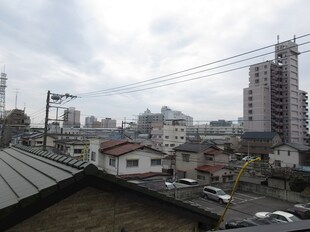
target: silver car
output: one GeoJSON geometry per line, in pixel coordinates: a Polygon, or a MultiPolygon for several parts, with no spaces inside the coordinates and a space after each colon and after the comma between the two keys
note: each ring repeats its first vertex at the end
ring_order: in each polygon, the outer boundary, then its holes
{"type": "Polygon", "coordinates": [[[205,198],[217,201],[221,204],[226,203],[226,205],[229,201],[231,197],[231,196],[225,193],[222,189],[211,186],[205,186],[203,189],[203,193],[205,198]]]}

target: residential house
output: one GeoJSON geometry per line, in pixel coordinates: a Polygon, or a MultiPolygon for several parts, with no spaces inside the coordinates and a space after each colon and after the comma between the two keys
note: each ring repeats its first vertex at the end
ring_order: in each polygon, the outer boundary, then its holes
{"type": "MultiPolygon", "coordinates": [[[[27,133],[23,134],[21,138],[21,142],[23,145],[35,147],[43,147],[44,133],[27,133]]],[[[56,136],[49,134],[46,137],[46,146],[49,147],[54,147],[54,140],[58,139],[57,138],[56,136]]]]}
{"type": "Polygon", "coordinates": [[[84,160],[87,159],[89,143],[89,140],[77,140],[67,139],[64,139],[60,140],[56,140],[54,141],[55,145],[55,148],[60,151],[64,154],[75,158],[84,160]]]}
{"type": "Polygon", "coordinates": [[[90,160],[93,163],[97,165],[101,168],[107,173],[119,176],[122,175],[134,174],[152,172],[162,173],[162,160],[164,153],[146,146],[124,140],[108,140],[110,141],[101,142],[98,152],[91,149],[90,160]]]}
{"type": "Polygon", "coordinates": [[[269,156],[270,157],[269,162],[273,167],[282,167],[299,168],[303,166],[310,166],[310,147],[305,145],[290,143],[283,143],[273,147],[273,153],[270,153],[269,156]]]}
{"type": "MultiPolygon", "coordinates": [[[[229,161],[229,155],[219,148],[213,144],[197,143],[186,143],[174,148],[176,157],[176,168],[177,178],[187,178],[196,179],[202,184],[210,184],[210,178],[207,178],[208,175],[212,173],[215,167],[220,169],[224,169],[225,165],[227,165],[229,161]],[[209,167],[213,170],[211,172],[205,167],[209,167]]],[[[219,180],[226,179],[221,176],[219,176],[219,180]]],[[[227,172],[223,175],[227,175],[227,172]]]]}
{"type": "Polygon", "coordinates": [[[263,160],[268,160],[270,152],[271,154],[274,146],[279,144],[282,143],[281,137],[275,132],[245,132],[241,137],[240,146],[238,150],[239,153],[243,153],[244,155],[248,155],[260,157],[263,160]]]}
{"type": "Polygon", "coordinates": [[[236,180],[236,175],[234,175],[234,170],[230,168],[228,168],[224,165],[213,165],[215,166],[209,165],[203,165],[196,168],[197,174],[197,180],[204,183],[209,184],[222,183],[231,182],[236,180]]]}
{"type": "Polygon", "coordinates": [[[117,231],[178,231],[182,232],[193,231],[205,231],[214,228],[220,216],[214,213],[187,203],[137,185],[100,171],[92,164],[33,148],[20,145],[16,145],[0,151],[1,160],[0,165],[1,180],[0,203],[0,231],[14,232],[27,231],[117,231]]]}

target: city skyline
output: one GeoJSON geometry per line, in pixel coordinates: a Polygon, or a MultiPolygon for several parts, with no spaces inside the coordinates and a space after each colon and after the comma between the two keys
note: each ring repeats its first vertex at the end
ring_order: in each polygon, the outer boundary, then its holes
{"type": "Polygon", "coordinates": [[[310,36],[305,26],[310,20],[305,16],[310,8],[310,2],[304,0],[298,1],[256,1],[255,9],[251,1],[169,1],[169,3],[161,1],[136,1],[126,2],[90,1],[86,3],[68,2],[31,1],[26,3],[14,0],[1,3],[0,71],[7,73],[6,110],[17,108],[26,109],[26,113],[31,119],[33,125],[40,126],[44,125],[46,95],[49,89],[52,93],[63,94],[69,93],[78,97],[67,103],[65,107],[74,107],[81,112],[81,124],[85,117],[93,115],[99,118],[112,118],[118,121],[134,119],[148,108],[155,113],[160,112],[161,106],[166,105],[193,117],[195,121],[215,121],[221,119],[229,121],[236,121],[243,116],[243,88],[248,87],[249,65],[274,59],[274,44],[295,38],[301,52],[299,59],[299,72],[300,88],[309,93],[310,87],[309,47],[310,36]],[[262,48],[266,49],[247,54],[244,54],[262,48]]]}

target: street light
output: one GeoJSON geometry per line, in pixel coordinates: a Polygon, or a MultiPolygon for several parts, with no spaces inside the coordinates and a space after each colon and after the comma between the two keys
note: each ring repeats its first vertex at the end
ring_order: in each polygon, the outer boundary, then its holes
{"type": "Polygon", "coordinates": [[[239,181],[244,171],[249,164],[253,162],[259,161],[262,159],[259,157],[256,158],[248,161],[244,164],[239,172],[238,176],[235,182],[233,189],[231,193],[231,196],[228,203],[227,204],[224,211],[219,220],[214,230],[218,230],[222,221],[223,221],[226,213],[229,207],[236,189],[239,181]]]}

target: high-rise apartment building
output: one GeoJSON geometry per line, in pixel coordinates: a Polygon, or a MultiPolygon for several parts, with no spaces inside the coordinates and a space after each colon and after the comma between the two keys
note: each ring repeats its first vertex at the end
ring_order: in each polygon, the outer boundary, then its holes
{"type": "Polygon", "coordinates": [[[80,128],[80,111],[76,110],[75,111],[75,107],[70,107],[69,109],[64,111],[65,114],[67,114],[67,119],[68,120],[64,121],[63,126],[65,128],[80,128]]]}
{"type": "Polygon", "coordinates": [[[303,144],[308,144],[308,111],[307,92],[299,90],[298,67],[298,45],[292,41],[275,44],[275,61],[267,61],[250,66],[249,79],[249,87],[243,89],[243,109],[244,131],[271,132],[277,132],[281,137],[284,142],[303,144]]]}
{"type": "Polygon", "coordinates": [[[85,128],[92,128],[94,123],[95,121],[96,123],[97,119],[95,116],[89,116],[85,118],[85,128]]]}

